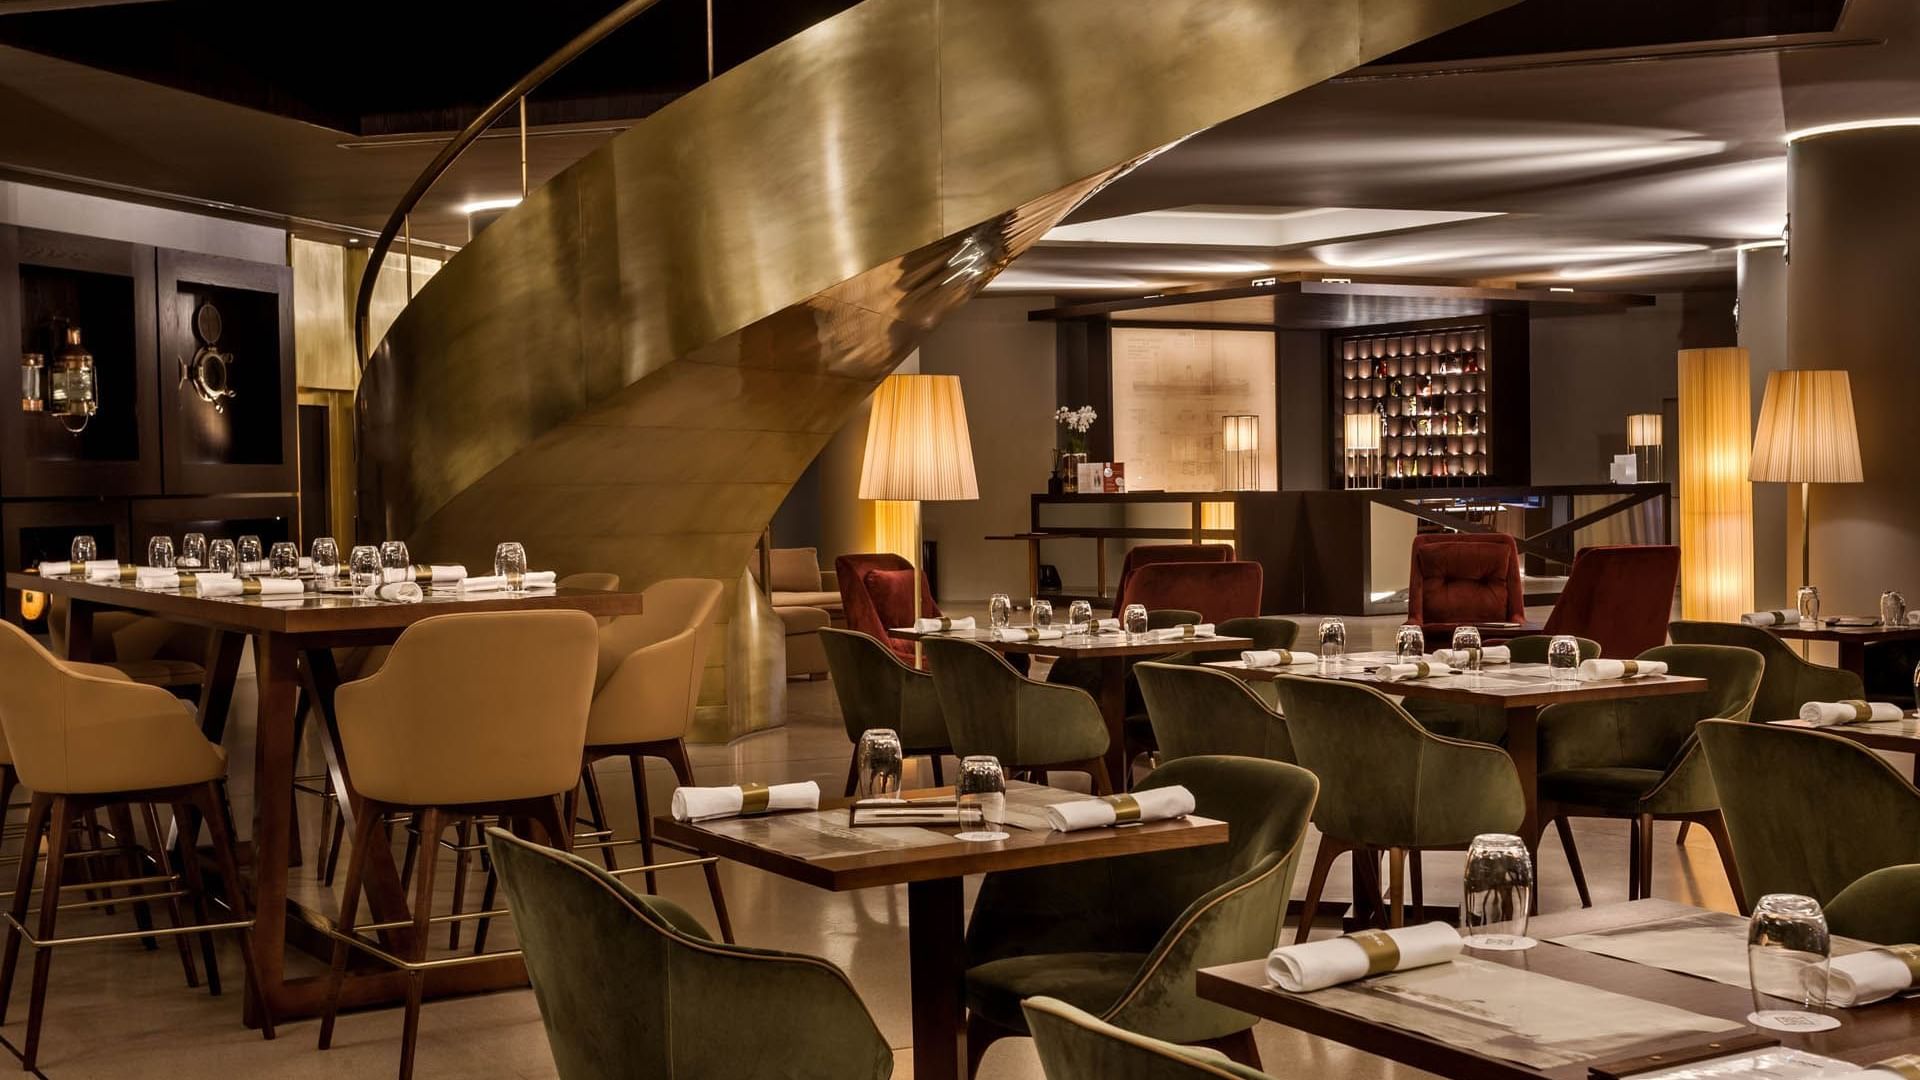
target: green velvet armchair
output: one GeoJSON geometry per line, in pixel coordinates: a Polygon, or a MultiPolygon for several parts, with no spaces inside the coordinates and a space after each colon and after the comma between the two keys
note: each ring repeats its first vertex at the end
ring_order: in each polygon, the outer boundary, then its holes
{"type": "Polygon", "coordinates": [[[1717,645],[1749,649],[1763,656],[1764,669],[1751,712],[1751,720],[1768,723],[1797,717],[1801,706],[1810,701],[1839,701],[1865,698],[1865,691],[1859,676],[1849,671],[1810,663],[1797,654],[1786,642],[1761,628],[1734,623],[1681,620],[1670,623],[1669,634],[1675,644],[1717,645]]]}
{"type": "Polygon", "coordinates": [[[818,632],[848,736],[853,744],[844,794],[853,796],[858,782],[858,743],[865,731],[882,728],[894,730],[900,738],[904,755],[928,755],[935,787],[943,784],[941,758],[952,749],[932,676],[909,666],[885,644],[870,635],[850,630],[823,627],[818,632]]]}
{"type": "MultiPolygon", "coordinates": [[[[1507,720],[1502,709],[1447,702],[1424,698],[1408,698],[1401,702],[1402,707],[1428,730],[1438,735],[1504,746],[1507,720]]],[[[1527,635],[1506,642],[1513,664],[1545,664],[1548,659],[1548,646],[1553,638],[1545,635],[1527,635]]],[[[1590,639],[1577,638],[1580,659],[1584,660],[1599,657],[1601,649],[1599,643],[1590,639]]]]}
{"type": "Polygon", "coordinates": [[[777,1076],[821,1080],[890,1077],[893,1053],[843,972],[816,957],[714,943],[694,917],[666,899],[637,894],[593,864],[572,855],[527,843],[498,828],[487,829],[487,842],[507,895],[559,1075],[566,1080],[625,1080],[634,1076],[709,1077],[777,1076]]]}
{"type": "Polygon", "coordinates": [[[1370,869],[1379,851],[1389,856],[1389,926],[1403,926],[1408,854],[1413,853],[1413,906],[1424,907],[1419,851],[1462,849],[1478,834],[1516,832],[1525,816],[1523,795],[1516,766],[1503,749],[1482,743],[1443,737],[1429,732],[1384,694],[1366,685],[1299,676],[1281,676],[1275,683],[1298,760],[1320,780],[1323,792],[1313,820],[1321,835],[1295,939],[1307,941],[1331,864],[1341,854],[1351,852],[1370,869]]]}
{"type": "Polygon", "coordinates": [[[1027,998],[1022,1007],[1047,1080],[1272,1080],[1264,1073],[1238,1064],[1217,1051],[1165,1042],[1121,1029],[1054,997],[1027,998]]]}
{"type": "Polygon", "coordinates": [[[1285,719],[1254,693],[1249,683],[1226,672],[1202,666],[1167,662],[1138,664],[1135,671],[1163,762],[1191,756],[1212,754],[1263,758],[1297,764],[1285,719]]]}
{"type": "Polygon", "coordinates": [[[1713,783],[1693,732],[1701,719],[1749,720],[1765,664],[1761,655],[1749,649],[1714,645],[1670,645],[1647,650],[1637,659],[1667,663],[1670,674],[1707,679],[1705,693],[1555,705],[1539,714],[1538,819],[1555,824],[1583,906],[1592,904],[1570,825],[1570,817],[1620,817],[1630,821],[1629,899],[1651,896],[1651,849],[1654,821],[1698,822],[1715,838],[1736,903],[1743,895],[1713,783]]]}
{"type": "Polygon", "coordinates": [[[1701,723],[1697,734],[1719,796],[1740,877],[1750,896],[1784,892],[1810,896],[1822,904],[1833,932],[1886,945],[1920,942],[1920,791],[1870,748],[1841,737],[1806,729],[1716,721],[1701,723]]]}
{"type": "Polygon", "coordinates": [[[1312,775],[1293,765],[1257,759],[1209,756],[1184,758],[1164,764],[1141,783],[1141,791],[1179,783],[1194,793],[1198,814],[1230,823],[1225,844],[988,874],[982,884],[966,936],[969,1073],[994,1040],[1029,1034],[1020,1002],[1037,995],[1055,996],[1123,1028],[1169,1042],[1211,1045],[1248,1065],[1259,1065],[1251,1034],[1255,1018],[1196,997],[1195,973],[1199,968],[1263,957],[1272,949],[1284,918],[1298,855],[1319,786],[1312,775]]]}
{"type": "Polygon", "coordinates": [[[1094,699],[1081,689],[1033,680],[1021,674],[993,649],[971,640],[932,638],[923,643],[953,751],[959,756],[992,755],[1009,771],[1067,771],[1088,773],[1096,793],[1108,793],[1112,788],[1103,758],[1110,743],[1105,722],[1094,699]]]}

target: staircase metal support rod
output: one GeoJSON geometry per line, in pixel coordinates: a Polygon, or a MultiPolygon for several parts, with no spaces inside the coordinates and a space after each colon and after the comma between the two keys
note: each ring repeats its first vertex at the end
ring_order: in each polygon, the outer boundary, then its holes
{"type": "Polygon", "coordinates": [[[513,106],[567,64],[644,11],[655,5],[660,0],[626,0],[518,80],[460,131],[441,150],[407,189],[370,250],[368,263],[357,291],[354,326],[356,351],[363,370],[369,359],[368,325],[371,302],[379,268],[414,207],[463,152],[513,106]]]}
{"type": "Polygon", "coordinates": [[[527,140],[527,100],[524,95],[519,101],[518,116],[521,194],[523,201],[529,192],[527,140]]]}

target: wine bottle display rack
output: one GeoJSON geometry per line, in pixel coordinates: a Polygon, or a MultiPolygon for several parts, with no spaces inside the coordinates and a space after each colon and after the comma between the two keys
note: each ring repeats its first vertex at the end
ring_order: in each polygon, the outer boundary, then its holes
{"type": "MultiPolygon", "coordinates": [[[[1380,482],[1389,487],[1420,487],[1483,481],[1490,476],[1493,444],[1493,354],[1490,329],[1484,322],[1339,336],[1333,341],[1337,415],[1343,416],[1373,414],[1379,417],[1378,469],[1380,482]]],[[[1367,468],[1351,455],[1339,455],[1347,480],[1364,480],[1356,470],[1367,468]]],[[[1346,423],[1335,423],[1335,440],[1341,439],[1346,423]]]]}

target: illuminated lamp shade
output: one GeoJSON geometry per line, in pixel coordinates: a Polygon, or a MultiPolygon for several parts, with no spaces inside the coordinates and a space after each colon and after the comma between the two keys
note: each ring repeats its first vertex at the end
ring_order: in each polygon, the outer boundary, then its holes
{"type": "MultiPolygon", "coordinates": [[[[1678,442],[1682,616],[1689,620],[1733,621],[1754,606],[1752,490],[1748,478],[1748,437],[1751,400],[1748,351],[1740,348],[1683,349],[1678,355],[1678,442]]],[[[1634,417],[1629,417],[1629,443],[1636,437],[1634,417]]]]}
{"type": "Polygon", "coordinates": [[[1244,491],[1258,490],[1260,477],[1259,446],[1259,419],[1257,415],[1222,415],[1223,490],[1244,491]]]}
{"type": "Polygon", "coordinates": [[[1383,425],[1381,415],[1371,412],[1344,416],[1343,444],[1346,463],[1344,474],[1346,487],[1351,489],[1380,487],[1380,469],[1383,438],[1383,425]]]}
{"type": "Polygon", "coordinates": [[[1801,484],[1801,523],[1802,585],[1810,583],[1810,541],[1811,535],[1809,485],[1817,483],[1856,483],[1864,480],[1848,373],[1842,370],[1794,369],[1769,373],[1753,446],[1750,477],[1753,481],[1801,484]]]}
{"type": "Polygon", "coordinates": [[[1665,479],[1663,456],[1663,417],[1656,413],[1631,414],[1627,418],[1627,444],[1636,457],[1636,473],[1640,482],[1660,482],[1665,479]]]}

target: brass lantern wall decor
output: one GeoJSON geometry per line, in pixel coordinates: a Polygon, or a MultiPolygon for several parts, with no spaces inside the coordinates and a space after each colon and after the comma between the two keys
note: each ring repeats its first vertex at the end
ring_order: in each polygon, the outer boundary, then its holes
{"type": "Polygon", "coordinates": [[[191,360],[180,360],[180,386],[190,386],[202,400],[212,405],[216,412],[223,412],[226,401],[237,396],[230,379],[230,367],[235,358],[217,347],[223,328],[223,321],[216,307],[209,301],[197,310],[194,321],[195,331],[201,343],[191,360]]]}
{"type": "Polygon", "coordinates": [[[97,371],[93,355],[82,344],[81,327],[70,325],[65,329],[65,343],[59,351],[49,381],[48,413],[57,418],[70,433],[78,434],[85,429],[99,408],[97,371]]]}

